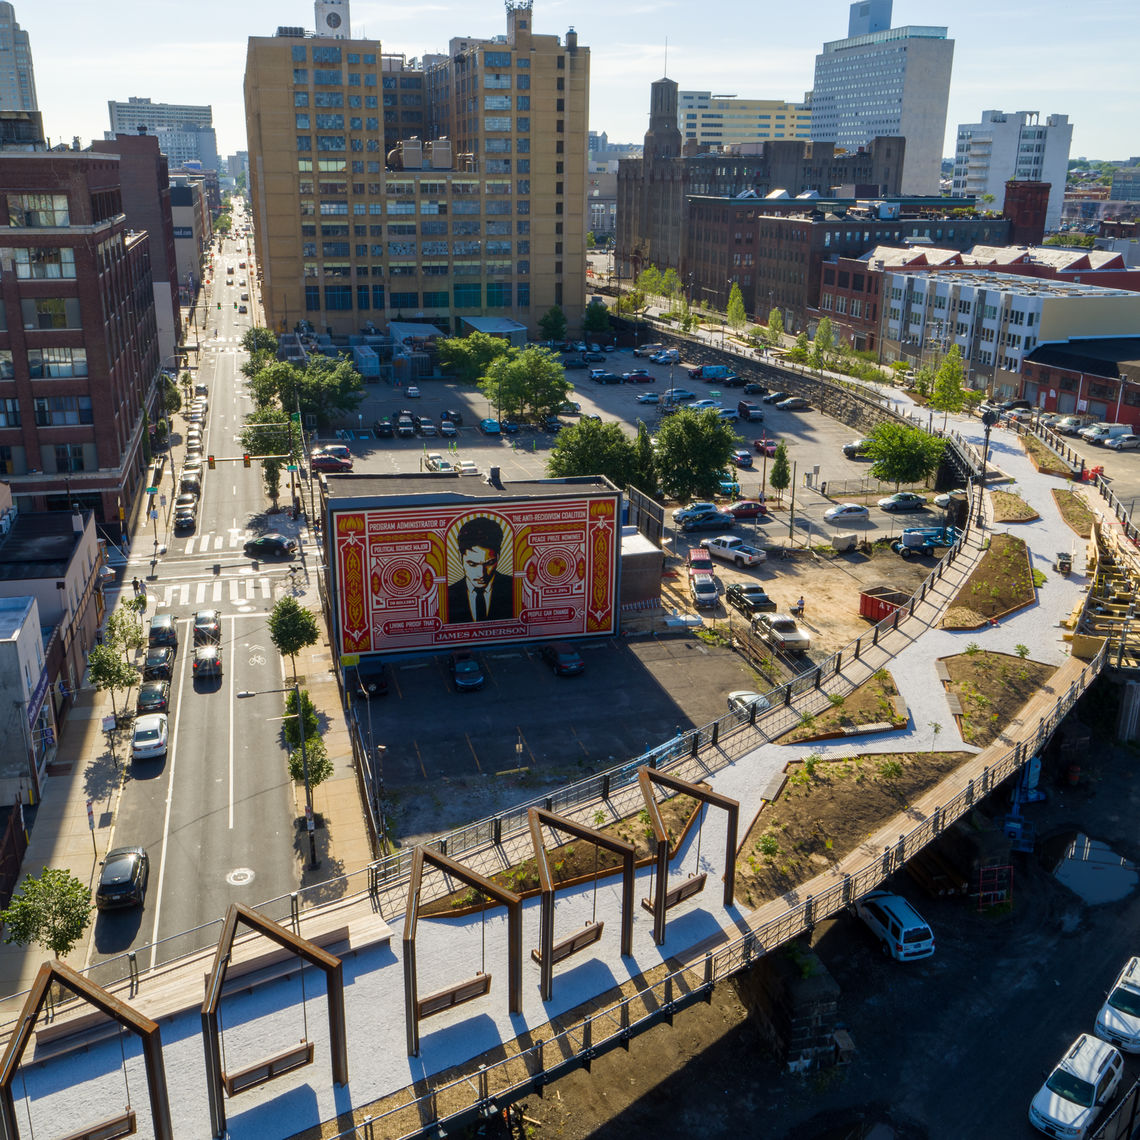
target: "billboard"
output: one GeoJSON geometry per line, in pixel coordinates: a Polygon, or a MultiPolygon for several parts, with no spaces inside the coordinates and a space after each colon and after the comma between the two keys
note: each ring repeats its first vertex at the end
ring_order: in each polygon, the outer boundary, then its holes
{"type": "Polygon", "coordinates": [[[488,499],[438,504],[335,508],[328,515],[339,655],[390,652],[526,640],[613,634],[617,629],[620,539],[619,494],[566,495],[518,500],[488,499]]]}

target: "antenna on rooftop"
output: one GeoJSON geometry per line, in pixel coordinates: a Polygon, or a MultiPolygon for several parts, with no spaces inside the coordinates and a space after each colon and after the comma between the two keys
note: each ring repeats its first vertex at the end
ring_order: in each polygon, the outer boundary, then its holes
{"type": "Polygon", "coordinates": [[[668,71],[668,38],[666,35],[665,42],[664,61],[665,65],[663,75],[667,77],[668,71]]]}

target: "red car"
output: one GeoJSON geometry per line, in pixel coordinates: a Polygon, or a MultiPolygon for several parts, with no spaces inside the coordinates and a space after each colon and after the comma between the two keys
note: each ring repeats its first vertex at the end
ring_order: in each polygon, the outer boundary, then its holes
{"type": "Polygon", "coordinates": [[[353,463],[351,459],[344,459],[334,455],[321,454],[311,456],[310,462],[311,470],[321,472],[346,472],[353,470],[353,463]]]}
{"type": "Polygon", "coordinates": [[[770,457],[775,455],[779,441],[774,439],[760,438],[753,441],[754,450],[758,453],[762,454],[766,454],[770,457]]]}
{"type": "Polygon", "coordinates": [[[765,504],[758,500],[740,500],[724,508],[726,512],[738,519],[765,517],[768,513],[765,504]]]}

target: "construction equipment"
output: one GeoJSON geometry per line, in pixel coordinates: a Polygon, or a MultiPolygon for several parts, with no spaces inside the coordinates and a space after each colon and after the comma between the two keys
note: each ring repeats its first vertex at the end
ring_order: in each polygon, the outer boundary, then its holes
{"type": "Polygon", "coordinates": [[[906,560],[917,554],[933,554],[938,547],[946,547],[954,545],[958,539],[958,530],[954,527],[930,527],[928,528],[908,528],[903,531],[900,538],[891,543],[891,548],[906,560]]]}

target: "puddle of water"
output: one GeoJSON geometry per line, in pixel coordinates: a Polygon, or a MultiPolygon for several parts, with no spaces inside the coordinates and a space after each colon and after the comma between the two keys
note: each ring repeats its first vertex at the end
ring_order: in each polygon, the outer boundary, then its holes
{"type": "Polygon", "coordinates": [[[1105,844],[1079,833],[1064,848],[1059,861],[1053,869],[1055,877],[1085,901],[1094,905],[1118,900],[1125,897],[1135,889],[1140,876],[1135,865],[1115,853],[1105,844]]]}

